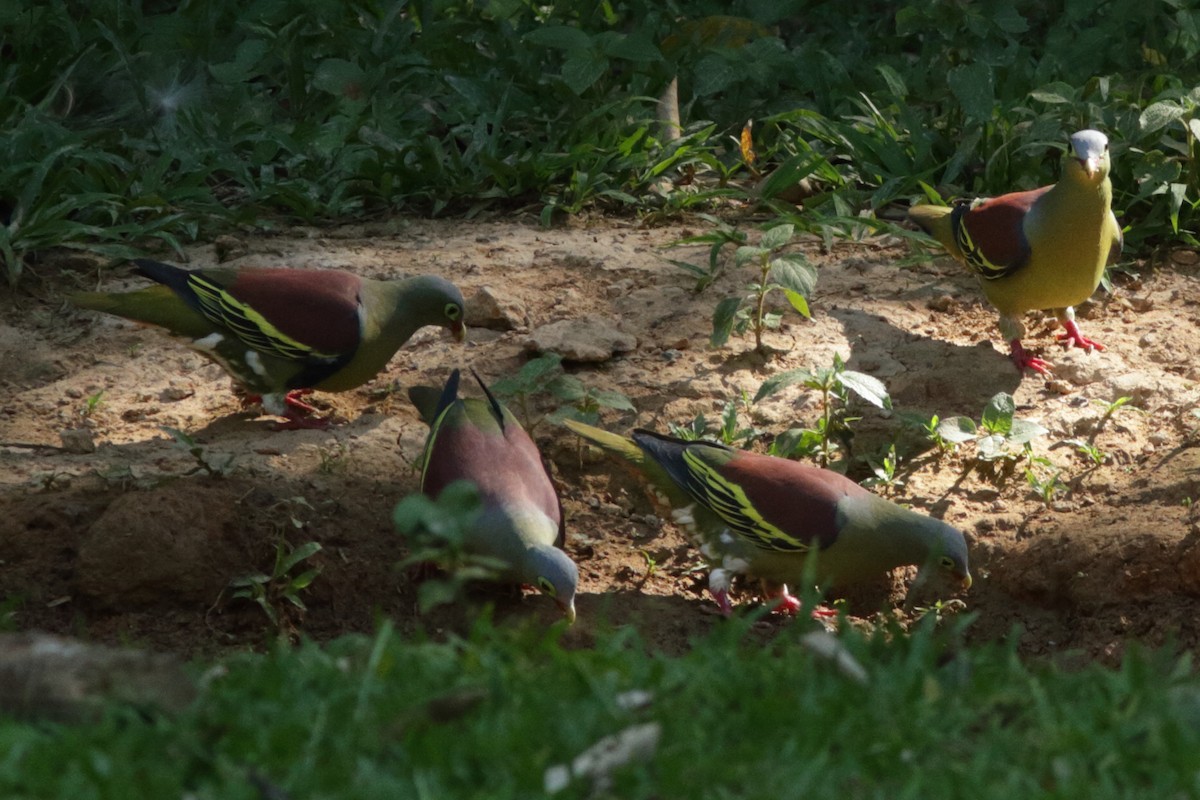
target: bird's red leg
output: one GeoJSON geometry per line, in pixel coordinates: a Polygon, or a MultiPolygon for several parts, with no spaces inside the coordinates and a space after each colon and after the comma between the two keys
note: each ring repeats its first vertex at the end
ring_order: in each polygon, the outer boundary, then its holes
{"type": "MultiPolygon", "coordinates": [[[[776,601],[772,611],[785,613],[790,616],[797,614],[802,608],[801,600],[790,594],[785,584],[774,585],[764,581],[763,583],[764,593],[767,599],[776,601]]],[[[823,605],[817,605],[810,614],[813,619],[820,619],[836,617],[838,612],[823,605]]]]}
{"type": "Polygon", "coordinates": [[[302,388],[289,391],[285,396],[284,400],[289,409],[294,409],[305,414],[316,414],[318,409],[299,398],[312,394],[314,390],[310,388],[302,388]]]}
{"type": "Polygon", "coordinates": [[[1050,364],[1044,360],[1033,355],[1022,346],[1019,338],[1015,338],[1010,341],[1011,359],[1021,372],[1028,368],[1041,374],[1048,374],[1050,370],[1050,364]]]}
{"type": "Polygon", "coordinates": [[[722,615],[727,617],[732,614],[732,605],[728,595],[728,591],[723,588],[714,588],[710,586],[710,592],[718,606],[719,610],[722,615]]]}
{"type": "Polygon", "coordinates": [[[1105,347],[1101,344],[1084,336],[1079,329],[1074,320],[1068,319],[1060,320],[1065,330],[1066,331],[1057,335],[1057,340],[1065,343],[1067,350],[1072,346],[1077,346],[1089,352],[1093,348],[1100,351],[1104,351],[1105,347]]]}

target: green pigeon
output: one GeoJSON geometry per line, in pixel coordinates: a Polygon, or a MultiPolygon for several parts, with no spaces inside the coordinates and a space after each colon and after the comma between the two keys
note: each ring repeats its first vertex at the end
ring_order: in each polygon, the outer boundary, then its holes
{"type": "Polygon", "coordinates": [[[1068,346],[1104,350],[1098,342],[1084,336],[1076,323],[1073,307],[1089,298],[1098,286],[1107,264],[1118,260],[1123,240],[1121,228],[1111,209],[1110,159],[1107,136],[1097,130],[1083,130],[1071,135],[1059,182],[1051,186],[948,206],[916,205],[909,210],[909,217],[977,275],[987,300],[1000,312],[999,327],[1010,347],[1011,357],[1018,368],[1047,373],[1050,364],[1026,351],[1021,342],[1025,331],[1021,316],[1032,310],[1053,309],[1065,332],[1056,337],[1068,346]]]}
{"type": "Polygon", "coordinates": [[[821,587],[852,585],[885,575],[899,565],[922,566],[919,582],[933,564],[969,588],[971,580],[964,534],[947,524],[882,499],[839,473],[776,457],[751,453],[707,440],[688,441],[637,428],[629,439],[571,419],[564,422],[575,433],[632,464],[651,484],[656,503],[670,508],[670,520],[686,529],[710,565],[709,589],[723,613],[730,613],[729,589],[734,575],[742,574],[762,580],[769,597],[778,598],[778,608],[794,614],[800,603],[788,593],[787,584],[803,579],[808,555],[816,554],[814,577],[821,587]]]}
{"type": "Polygon", "coordinates": [[[533,586],[556,602],[570,623],[574,623],[578,572],[575,564],[562,548],[565,542],[565,522],[560,500],[535,444],[511,412],[499,403],[476,373],[472,372],[486,397],[459,399],[460,372],[454,369],[435,403],[437,391],[426,387],[412,387],[409,397],[430,427],[422,459],[421,490],[435,500],[446,486],[460,480],[472,481],[478,488],[483,508],[466,535],[466,551],[502,562],[506,567],[499,580],[533,586]]]}
{"type": "Polygon", "coordinates": [[[429,325],[447,326],[460,342],[465,338],[463,298],[458,288],[439,276],[377,281],[334,269],[244,268],[218,267],[191,271],[146,259],[137,259],[135,272],[157,282],[148,288],[122,293],[80,293],[68,297],[74,305],[165,328],[170,333],[190,340],[189,345],[224,368],[239,386],[268,413],[287,418],[286,427],[321,427],[325,422],[308,417],[316,410],[299,398],[313,390],[340,392],[358,387],[377,375],[401,346],[420,328],[429,325]]]}

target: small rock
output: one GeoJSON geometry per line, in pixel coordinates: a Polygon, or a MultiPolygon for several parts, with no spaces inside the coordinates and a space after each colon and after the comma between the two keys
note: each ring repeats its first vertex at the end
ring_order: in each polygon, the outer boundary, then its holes
{"type": "Polygon", "coordinates": [[[97,448],[93,433],[89,428],[82,428],[66,429],[59,432],[63,450],[68,453],[77,454],[85,454],[95,452],[97,448]]]}
{"type": "Polygon", "coordinates": [[[163,402],[176,402],[190,397],[194,395],[194,390],[180,386],[171,385],[162,390],[159,395],[159,400],[163,402]]]}
{"type": "Polygon", "coordinates": [[[538,353],[558,353],[565,361],[595,363],[607,361],[615,355],[635,350],[637,343],[636,337],[620,330],[614,322],[598,316],[589,315],[583,317],[561,320],[543,326],[533,331],[525,345],[527,350],[538,353]]]}
{"type": "Polygon", "coordinates": [[[1132,309],[1137,312],[1149,312],[1154,306],[1154,301],[1148,296],[1136,296],[1128,298],[1129,304],[1132,309]]]}
{"type": "Polygon", "coordinates": [[[630,279],[624,279],[611,284],[605,288],[606,297],[613,299],[620,297],[629,293],[633,286],[633,281],[630,279]]]}
{"type": "Polygon", "coordinates": [[[84,396],[82,391],[76,388],[72,387],[65,390],[65,394],[69,397],[73,399],[80,399],[84,396]]]}
{"type": "Polygon", "coordinates": [[[476,327],[494,330],[512,330],[527,325],[527,312],[525,306],[516,298],[491,286],[482,286],[466,300],[466,312],[465,323],[468,328],[476,327]]]}
{"type": "Polygon", "coordinates": [[[954,309],[958,304],[956,299],[952,296],[948,294],[943,294],[929,300],[927,305],[930,309],[941,312],[948,312],[954,309]]]}
{"type": "Polygon", "coordinates": [[[214,243],[214,248],[217,262],[222,263],[248,254],[249,249],[245,243],[240,239],[234,236],[226,234],[217,237],[214,243]]]}

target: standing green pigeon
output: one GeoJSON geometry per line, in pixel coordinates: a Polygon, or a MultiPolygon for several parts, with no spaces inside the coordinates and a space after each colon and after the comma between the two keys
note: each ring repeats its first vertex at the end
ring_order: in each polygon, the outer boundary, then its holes
{"type": "Polygon", "coordinates": [[[532,586],[554,599],[570,623],[574,622],[578,574],[576,565],[564,551],[565,525],[561,504],[536,445],[509,410],[500,404],[476,374],[486,398],[458,399],[459,371],[454,369],[435,404],[431,401],[437,390],[420,387],[410,388],[409,397],[431,427],[422,458],[421,490],[434,500],[451,483],[467,479],[478,486],[483,508],[466,535],[467,551],[505,563],[508,568],[499,579],[532,586]]]}
{"type": "Polygon", "coordinates": [[[683,440],[639,429],[629,439],[573,420],[564,421],[573,432],[632,463],[651,483],[656,502],[671,508],[671,520],[686,529],[712,567],[708,588],[724,614],[732,611],[728,594],[733,575],[742,573],[762,580],[769,596],[779,598],[778,607],[792,613],[800,606],[785,584],[803,579],[807,556],[816,554],[814,577],[821,586],[848,585],[879,577],[902,565],[937,565],[969,588],[971,581],[964,535],[947,524],[884,500],[838,473],[785,459],[737,450],[716,442],[683,440]]]}
{"type": "Polygon", "coordinates": [[[363,278],[341,270],[306,270],[282,268],[214,268],[191,271],[149,260],[137,259],[135,271],[158,284],[127,293],[79,293],[68,298],[77,306],[163,327],[171,333],[191,340],[189,345],[224,368],[270,414],[287,417],[289,427],[321,426],[323,421],[306,418],[316,410],[299,398],[315,389],[336,392],[357,388],[380,372],[395,353],[421,326],[440,325],[449,328],[460,342],[465,337],[463,297],[457,287],[440,277],[426,276],[386,281],[363,278]]]}
{"type": "Polygon", "coordinates": [[[986,296],[1000,314],[999,326],[1011,349],[1011,357],[1018,368],[1047,373],[1048,363],[1025,350],[1020,341],[1026,332],[1020,317],[1030,310],[1053,309],[1065,330],[1057,339],[1084,349],[1105,349],[1098,343],[1082,335],[1075,321],[1073,307],[1089,298],[1101,280],[1106,264],[1120,257],[1122,231],[1111,209],[1110,157],[1107,138],[1096,130],[1083,130],[1071,135],[1060,181],[1052,186],[957,204],[952,207],[921,205],[910,208],[909,217],[977,275],[986,296]]]}

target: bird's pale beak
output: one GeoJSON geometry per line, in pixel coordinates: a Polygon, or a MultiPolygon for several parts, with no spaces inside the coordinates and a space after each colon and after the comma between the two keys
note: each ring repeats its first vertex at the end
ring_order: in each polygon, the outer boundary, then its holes
{"type": "Polygon", "coordinates": [[[451,324],[450,329],[455,340],[460,343],[465,342],[467,337],[467,330],[465,325],[460,321],[451,324]]]}
{"type": "Polygon", "coordinates": [[[968,591],[971,587],[973,582],[972,577],[968,572],[961,580],[961,587],[963,591],[968,591]]]}
{"type": "Polygon", "coordinates": [[[1080,162],[1088,178],[1094,178],[1098,172],[1100,167],[1100,159],[1095,156],[1080,160],[1080,162]]]}
{"type": "Polygon", "coordinates": [[[568,625],[574,624],[576,617],[576,612],[573,599],[569,603],[565,603],[560,600],[556,600],[557,604],[567,620],[568,625]]]}

